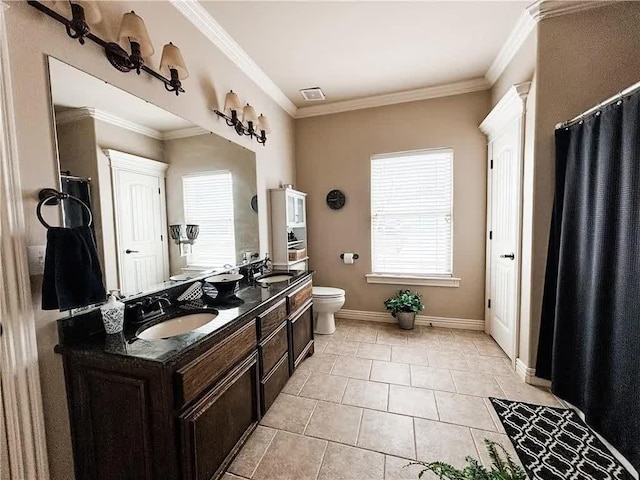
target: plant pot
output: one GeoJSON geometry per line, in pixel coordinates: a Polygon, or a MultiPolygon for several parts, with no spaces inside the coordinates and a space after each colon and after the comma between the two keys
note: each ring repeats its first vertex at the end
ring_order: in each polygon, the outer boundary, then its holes
{"type": "Polygon", "coordinates": [[[416,313],[414,312],[397,312],[397,316],[398,324],[401,329],[410,330],[414,328],[416,313]]]}

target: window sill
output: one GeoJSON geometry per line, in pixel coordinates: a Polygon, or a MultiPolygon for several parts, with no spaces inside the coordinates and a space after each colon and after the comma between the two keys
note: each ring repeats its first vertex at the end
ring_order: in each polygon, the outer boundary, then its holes
{"type": "Polygon", "coordinates": [[[460,286],[460,278],[449,277],[427,276],[398,275],[388,274],[379,274],[371,273],[366,275],[367,283],[378,284],[403,285],[432,286],[439,287],[447,287],[456,288],[460,286]]]}

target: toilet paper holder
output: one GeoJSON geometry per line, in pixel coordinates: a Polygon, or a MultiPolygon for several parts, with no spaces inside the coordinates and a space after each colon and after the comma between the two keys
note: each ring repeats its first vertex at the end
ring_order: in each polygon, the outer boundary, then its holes
{"type": "MultiPolygon", "coordinates": [[[[359,255],[356,253],[353,254],[353,259],[356,260],[359,258],[359,255]]],[[[344,259],[344,253],[343,253],[341,254],[340,255],[340,259],[344,259]]]]}

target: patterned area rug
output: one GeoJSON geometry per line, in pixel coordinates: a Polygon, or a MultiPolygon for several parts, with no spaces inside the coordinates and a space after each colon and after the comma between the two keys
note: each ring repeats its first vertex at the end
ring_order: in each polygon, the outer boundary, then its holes
{"type": "Polygon", "coordinates": [[[573,410],[549,407],[500,399],[490,398],[492,403],[528,475],[531,480],[633,480],[631,475],[618,461],[573,410]]]}

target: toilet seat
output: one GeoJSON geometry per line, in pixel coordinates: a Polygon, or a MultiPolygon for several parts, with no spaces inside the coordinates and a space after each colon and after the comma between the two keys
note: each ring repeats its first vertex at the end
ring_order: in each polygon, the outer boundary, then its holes
{"type": "Polygon", "coordinates": [[[332,287],[312,286],[312,296],[318,298],[336,298],[345,296],[345,291],[342,289],[332,287]]]}

